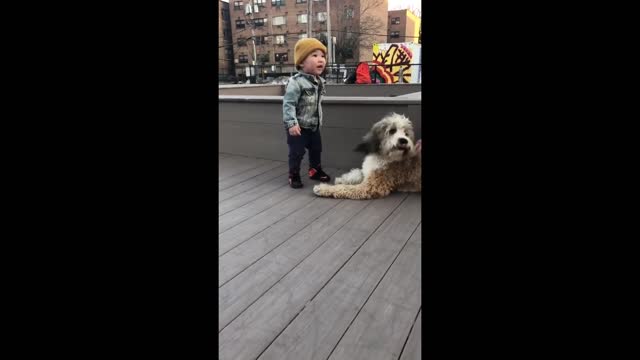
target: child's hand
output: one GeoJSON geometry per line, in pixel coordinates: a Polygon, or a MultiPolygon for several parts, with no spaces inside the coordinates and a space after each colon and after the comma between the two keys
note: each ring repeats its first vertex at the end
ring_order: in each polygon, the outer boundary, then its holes
{"type": "Polygon", "coordinates": [[[296,125],[288,129],[290,135],[293,136],[300,136],[301,134],[301,130],[299,126],[300,125],[296,125]]]}

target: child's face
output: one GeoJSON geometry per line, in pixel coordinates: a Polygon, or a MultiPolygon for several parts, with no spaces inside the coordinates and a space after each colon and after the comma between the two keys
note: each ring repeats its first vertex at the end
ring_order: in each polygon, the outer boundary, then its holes
{"type": "Polygon", "coordinates": [[[313,52],[305,58],[305,59],[302,63],[303,72],[317,76],[319,76],[323,71],[326,63],[324,51],[318,49],[313,52]]]}

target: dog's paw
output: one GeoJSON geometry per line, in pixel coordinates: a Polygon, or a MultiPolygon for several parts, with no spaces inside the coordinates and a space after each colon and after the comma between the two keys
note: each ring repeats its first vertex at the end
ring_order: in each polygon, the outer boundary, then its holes
{"type": "Polygon", "coordinates": [[[314,194],[318,196],[329,196],[329,190],[331,186],[332,185],[324,184],[314,185],[313,190],[314,194]]]}

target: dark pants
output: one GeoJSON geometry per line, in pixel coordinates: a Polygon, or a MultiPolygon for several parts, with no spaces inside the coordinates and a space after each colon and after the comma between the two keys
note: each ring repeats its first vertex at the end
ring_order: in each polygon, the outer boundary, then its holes
{"type": "Polygon", "coordinates": [[[308,129],[301,128],[301,136],[291,136],[287,129],[287,143],[289,147],[289,171],[292,173],[298,173],[300,170],[300,165],[305,153],[305,148],[309,150],[309,163],[311,167],[316,168],[320,166],[322,146],[321,139],[320,130],[313,131],[308,129]]]}

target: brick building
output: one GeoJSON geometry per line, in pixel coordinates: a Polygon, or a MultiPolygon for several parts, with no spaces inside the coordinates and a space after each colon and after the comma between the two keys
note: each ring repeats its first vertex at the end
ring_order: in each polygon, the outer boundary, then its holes
{"type": "Polygon", "coordinates": [[[230,75],[234,75],[235,73],[234,59],[232,41],[232,33],[230,20],[229,3],[218,0],[219,5],[218,10],[218,30],[219,44],[218,53],[218,74],[221,79],[225,79],[230,75]]]}
{"type": "Polygon", "coordinates": [[[415,15],[408,9],[398,10],[388,11],[388,29],[387,33],[389,34],[387,41],[388,43],[409,42],[413,42],[417,43],[420,35],[421,18],[420,18],[415,15]]]}
{"type": "MultiPolygon", "coordinates": [[[[282,72],[296,71],[293,66],[294,46],[299,39],[307,36],[308,6],[307,0],[253,0],[254,7],[252,16],[247,13],[247,5],[250,5],[251,0],[229,0],[229,6],[235,68],[236,74],[244,74],[254,59],[257,64],[278,64],[278,70],[282,72]],[[255,31],[255,46],[256,60],[254,56],[252,33],[252,23],[255,31]]],[[[336,38],[335,62],[354,63],[361,61],[371,61],[373,51],[369,45],[349,47],[346,52],[344,44],[353,36],[357,36],[361,25],[360,15],[363,10],[366,17],[374,17],[379,21],[378,36],[371,36],[371,41],[386,42],[387,14],[388,0],[332,0],[330,4],[332,37],[336,38]]],[[[312,36],[318,38],[326,45],[327,17],[327,0],[312,0],[312,36]]]]}

